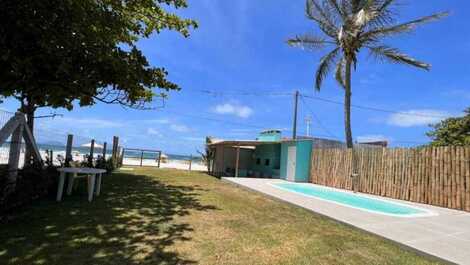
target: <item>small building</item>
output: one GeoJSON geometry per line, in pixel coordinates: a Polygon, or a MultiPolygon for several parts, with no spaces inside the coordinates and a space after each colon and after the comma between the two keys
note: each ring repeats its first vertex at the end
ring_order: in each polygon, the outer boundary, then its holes
{"type": "MultiPolygon", "coordinates": [[[[313,138],[283,139],[280,130],[268,130],[260,133],[259,137],[255,140],[235,140],[227,141],[221,140],[208,145],[213,155],[210,172],[214,175],[220,177],[224,176],[237,177],[272,178],[276,178],[296,182],[308,182],[310,174],[311,155],[315,144],[320,142],[324,139],[313,138]]],[[[338,144],[338,141],[325,140],[338,144]]]]}

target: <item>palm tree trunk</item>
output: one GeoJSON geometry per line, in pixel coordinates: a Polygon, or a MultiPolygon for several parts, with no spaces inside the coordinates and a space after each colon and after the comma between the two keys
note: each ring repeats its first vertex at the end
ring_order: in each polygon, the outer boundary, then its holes
{"type": "Polygon", "coordinates": [[[348,60],[346,63],[345,76],[345,93],[344,106],[345,124],[345,128],[346,144],[348,149],[351,149],[352,153],[352,166],[351,164],[352,170],[351,174],[352,182],[352,191],[358,191],[359,175],[357,171],[357,161],[358,161],[354,146],[352,134],[351,123],[351,99],[352,95],[351,76],[352,75],[351,70],[352,64],[352,60],[348,60]]]}
{"type": "Polygon", "coordinates": [[[345,96],[344,100],[345,130],[346,142],[347,148],[353,148],[353,142],[351,124],[351,98],[352,94],[351,90],[351,71],[352,61],[348,60],[346,64],[345,75],[345,96]]]}

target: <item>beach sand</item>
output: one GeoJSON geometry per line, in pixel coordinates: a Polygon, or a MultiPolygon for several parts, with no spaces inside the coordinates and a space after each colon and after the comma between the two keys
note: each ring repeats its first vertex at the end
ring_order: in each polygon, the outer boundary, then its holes
{"type": "MultiPolygon", "coordinates": [[[[160,168],[167,168],[185,170],[189,170],[189,160],[167,160],[167,163],[160,163],[160,168]]],[[[123,166],[140,166],[140,158],[124,158],[123,162],[123,166]]],[[[191,170],[198,171],[207,171],[207,167],[202,163],[197,161],[193,161],[191,165],[191,170]]],[[[0,164],[8,164],[8,150],[2,150],[5,152],[0,152],[0,164]]],[[[157,167],[158,163],[153,159],[143,159],[142,166],[146,166],[157,167]]],[[[73,152],[73,161],[84,161],[85,157],[84,155],[77,152],[73,152]]],[[[65,158],[65,151],[60,151],[58,152],[54,152],[54,165],[60,166],[60,162],[56,159],[58,154],[65,158]]],[[[21,151],[20,158],[19,167],[21,168],[24,163],[24,150],[21,151]]],[[[45,150],[40,150],[41,155],[44,160],[47,156],[45,150]]],[[[96,159],[99,154],[95,154],[96,159]]],[[[107,159],[111,156],[107,155],[106,157],[107,159]]]]}
{"type": "MultiPolygon", "coordinates": [[[[165,168],[185,170],[189,170],[189,161],[185,160],[169,160],[165,163],[160,163],[160,168],[165,168]]],[[[123,166],[140,166],[140,159],[138,158],[124,158],[123,162],[123,166]]],[[[193,161],[191,165],[191,170],[198,171],[207,171],[207,166],[202,163],[193,161]]],[[[156,167],[159,165],[158,164],[155,160],[151,159],[144,159],[142,162],[142,166],[149,166],[156,167]]]]}

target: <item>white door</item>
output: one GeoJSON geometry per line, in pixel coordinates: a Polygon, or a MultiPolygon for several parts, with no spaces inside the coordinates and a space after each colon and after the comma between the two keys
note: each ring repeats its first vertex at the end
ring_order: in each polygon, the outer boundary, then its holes
{"type": "Polygon", "coordinates": [[[290,181],[295,181],[295,177],[296,159],[296,146],[288,146],[288,150],[287,167],[287,180],[290,181]]]}

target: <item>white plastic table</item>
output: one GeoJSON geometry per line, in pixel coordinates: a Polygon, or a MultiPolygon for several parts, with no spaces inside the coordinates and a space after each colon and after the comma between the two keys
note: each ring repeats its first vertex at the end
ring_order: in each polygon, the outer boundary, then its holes
{"type": "Polygon", "coordinates": [[[86,175],[88,182],[88,188],[87,186],[88,194],[88,201],[91,202],[93,198],[94,191],[98,197],[100,193],[102,174],[107,172],[103,169],[87,168],[59,168],[60,176],[58,186],[57,196],[56,201],[60,202],[62,198],[63,190],[66,176],[69,175],[69,178],[67,190],[67,195],[71,195],[73,186],[74,179],[80,177],[77,175],[86,175]],[[96,192],[95,189],[95,182],[96,184],[96,192]]]}

